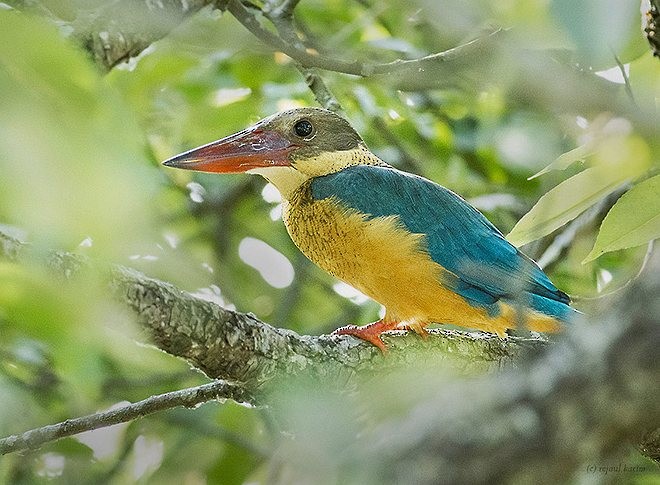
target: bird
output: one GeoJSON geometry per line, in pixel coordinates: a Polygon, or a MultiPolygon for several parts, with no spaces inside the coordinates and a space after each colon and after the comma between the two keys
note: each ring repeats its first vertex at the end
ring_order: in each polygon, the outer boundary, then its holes
{"type": "Polygon", "coordinates": [[[387,349],[381,337],[382,332],[397,329],[409,329],[426,338],[428,324],[450,324],[506,337],[508,330],[523,327],[533,331],[551,333],[560,331],[578,312],[570,306],[570,296],[557,288],[537,264],[506,240],[502,233],[481,213],[456,193],[426,178],[399,170],[373,154],[347,120],[331,111],[313,106],[283,111],[263,119],[247,129],[175,156],[162,163],[168,167],[214,173],[244,173],[261,175],[279,190],[282,197],[282,218],[290,237],[303,254],[321,268],[384,306],[383,318],[364,326],[346,325],[334,331],[333,335],[350,335],[372,343],[385,353],[387,349]]]}

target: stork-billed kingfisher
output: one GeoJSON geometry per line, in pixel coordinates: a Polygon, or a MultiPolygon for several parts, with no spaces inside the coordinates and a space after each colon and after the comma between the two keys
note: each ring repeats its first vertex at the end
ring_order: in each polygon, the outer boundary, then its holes
{"type": "Polygon", "coordinates": [[[333,332],[359,337],[385,350],[380,334],[390,329],[409,328],[424,336],[429,323],[447,323],[496,333],[500,335],[522,323],[529,329],[542,332],[555,332],[576,312],[569,306],[570,298],[557,288],[534,262],[509,243],[498,229],[477,210],[455,193],[425,178],[397,170],[374,155],[347,121],[333,112],[317,108],[300,108],[281,112],[260,121],[248,129],[178,155],[163,163],[169,167],[216,173],[248,173],[262,175],[280,191],[283,199],[283,220],[294,243],[314,263],[383,305],[386,310],[383,319],[365,326],[348,325],[333,332]]]}

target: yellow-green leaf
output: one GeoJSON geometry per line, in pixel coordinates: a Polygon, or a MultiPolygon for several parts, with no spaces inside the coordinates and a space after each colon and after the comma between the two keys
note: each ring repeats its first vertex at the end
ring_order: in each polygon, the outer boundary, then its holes
{"type": "Polygon", "coordinates": [[[558,157],[550,164],[538,172],[528,178],[529,181],[553,170],[564,170],[574,163],[580,161],[584,161],[584,159],[592,154],[595,150],[594,143],[590,142],[577,147],[576,148],[562,154],[558,157]]]}
{"type": "Polygon", "coordinates": [[[535,240],[550,233],[576,217],[585,210],[627,181],[643,173],[650,163],[650,156],[648,147],[644,141],[632,135],[614,145],[605,142],[595,155],[599,161],[598,165],[587,169],[559,184],[539,199],[537,203],[516,225],[506,238],[513,244],[520,246],[535,240]]]}
{"type": "Polygon", "coordinates": [[[607,215],[602,224],[594,246],[592,250],[583,262],[588,262],[594,260],[604,253],[645,244],[649,241],[660,237],[660,174],[638,184],[620,198],[607,215]]]}
{"type": "Polygon", "coordinates": [[[589,157],[604,150],[609,150],[609,147],[616,147],[623,143],[625,147],[626,142],[632,131],[632,125],[625,119],[608,115],[601,115],[591,122],[587,130],[582,136],[584,143],[577,147],[562,154],[558,157],[550,164],[527,179],[531,180],[551,171],[556,170],[564,170],[576,162],[582,162],[589,157]]]}

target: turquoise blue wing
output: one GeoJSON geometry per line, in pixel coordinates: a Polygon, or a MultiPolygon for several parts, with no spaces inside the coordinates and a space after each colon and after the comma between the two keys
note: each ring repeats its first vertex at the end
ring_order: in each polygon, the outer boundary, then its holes
{"type": "Polygon", "coordinates": [[[541,269],[506,240],[499,230],[461,197],[440,185],[418,176],[405,173],[392,168],[369,166],[355,166],[330,175],[316,178],[311,183],[312,197],[317,200],[334,197],[347,207],[365,214],[370,218],[397,215],[407,231],[425,235],[427,249],[431,258],[452,273],[444,283],[474,305],[482,305],[490,310],[497,308],[494,303],[501,299],[523,302],[535,310],[562,319],[567,319],[574,311],[568,306],[569,296],[557,289],[541,269]]]}

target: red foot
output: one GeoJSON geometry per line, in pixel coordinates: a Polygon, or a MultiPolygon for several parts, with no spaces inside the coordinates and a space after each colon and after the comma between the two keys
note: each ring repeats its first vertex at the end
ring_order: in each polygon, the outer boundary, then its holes
{"type": "Polygon", "coordinates": [[[397,322],[387,322],[383,320],[380,320],[364,326],[349,325],[339,328],[332,333],[332,335],[351,335],[371,343],[379,348],[384,355],[387,351],[387,349],[380,336],[383,332],[397,328],[397,322]]]}

